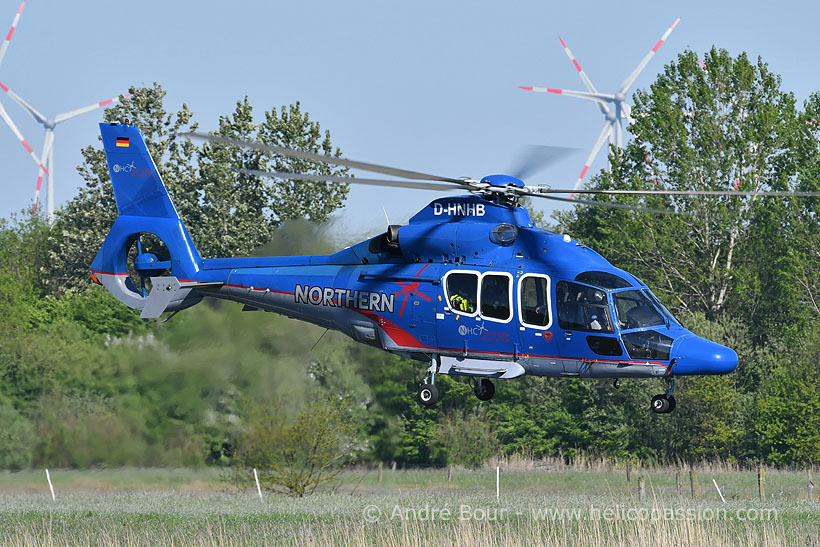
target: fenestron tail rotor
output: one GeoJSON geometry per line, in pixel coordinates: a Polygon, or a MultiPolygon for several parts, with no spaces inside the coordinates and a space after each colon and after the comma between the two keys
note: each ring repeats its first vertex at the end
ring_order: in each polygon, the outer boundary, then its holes
{"type": "Polygon", "coordinates": [[[136,234],[132,239],[128,253],[127,261],[129,278],[144,299],[150,291],[150,278],[165,275],[171,268],[171,261],[170,254],[164,242],[152,234],[147,232],[136,234]]]}

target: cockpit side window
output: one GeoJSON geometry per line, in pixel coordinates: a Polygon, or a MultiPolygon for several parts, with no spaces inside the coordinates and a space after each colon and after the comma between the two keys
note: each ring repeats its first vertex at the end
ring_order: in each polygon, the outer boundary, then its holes
{"type": "Polygon", "coordinates": [[[452,273],[447,276],[446,287],[448,301],[452,310],[466,314],[475,314],[477,310],[478,292],[478,275],[473,273],[459,273],[452,273]]]}
{"type": "Polygon", "coordinates": [[[642,292],[638,290],[616,292],[613,296],[620,326],[623,329],[632,329],[666,324],[666,320],[656,308],[650,299],[642,292]]]}
{"type": "Polygon", "coordinates": [[[614,333],[609,311],[606,292],[595,288],[561,280],[556,287],[556,304],[560,327],[567,330],[592,331],[607,333],[614,333]]]}

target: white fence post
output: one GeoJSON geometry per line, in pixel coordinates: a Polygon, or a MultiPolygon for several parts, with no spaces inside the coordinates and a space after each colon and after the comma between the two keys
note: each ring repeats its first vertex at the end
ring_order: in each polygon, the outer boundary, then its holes
{"type": "Polygon", "coordinates": [[[50,479],[50,475],[48,469],[45,469],[45,472],[49,486],[51,494],[53,501],[56,501],[56,499],[52,483],[50,479]]]}

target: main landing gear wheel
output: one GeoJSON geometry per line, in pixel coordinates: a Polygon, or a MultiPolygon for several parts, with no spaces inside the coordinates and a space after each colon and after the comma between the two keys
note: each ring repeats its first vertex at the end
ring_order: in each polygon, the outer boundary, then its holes
{"type": "Polygon", "coordinates": [[[494,396],[495,390],[494,383],[490,379],[484,378],[480,382],[475,384],[474,389],[474,394],[479,400],[486,401],[490,400],[494,396]]]}
{"type": "Polygon", "coordinates": [[[676,407],[676,401],[673,395],[660,394],[653,397],[651,401],[651,408],[653,412],[661,414],[666,413],[671,413],[676,407]]]}
{"type": "Polygon", "coordinates": [[[418,399],[421,404],[425,406],[431,406],[435,404],[439,399],[439,394],[438,390],[436,386],[432,384],[428,384],[424,383],[426,384],[421,385],[418,391],[418,399]]]}

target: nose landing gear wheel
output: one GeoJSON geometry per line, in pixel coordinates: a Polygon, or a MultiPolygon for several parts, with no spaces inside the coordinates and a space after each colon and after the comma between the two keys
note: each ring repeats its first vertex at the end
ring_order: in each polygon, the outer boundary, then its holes
{"type": "Polygon", "coordinates": [[[418,399],[421,404],[425,406],[431,406],[435,404],[439,399],[439,394],[438,390],[436,386],[432,384],[423,384],[418,391],[418,399]]]}
{"type": "Polygon", "coordinates": [[[495,390],[493,382],[487,378],[483,378],[481,381],[474,386],[474,394],[479,400],[486,401],[490,400],[494,396],[495,390]]]}
{"type": "Polygon", "coordinates": [[[661,414],[662,413],[670,413],[676,408],[676,402],[674,396],[670,395],[660,394],[653,397],[651,401],[651,408],[653,412],[661,414]]]}

